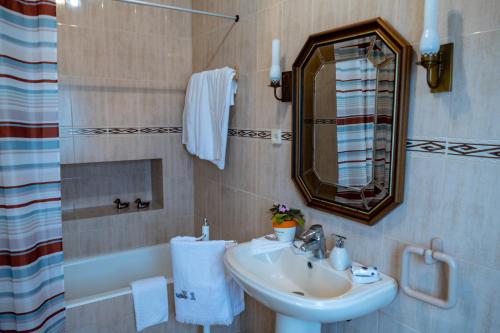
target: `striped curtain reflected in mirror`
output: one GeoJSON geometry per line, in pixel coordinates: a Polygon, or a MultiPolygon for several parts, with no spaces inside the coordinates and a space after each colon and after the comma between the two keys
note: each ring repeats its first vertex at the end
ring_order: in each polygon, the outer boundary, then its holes
{"type": "Polygon", "coordinates": [[[0,332],[63,332],[65,319],[60,191],[60,165],[58,131],[57,58],[57,35],[56,6],[54,0],[0,0],[0,332]]]}

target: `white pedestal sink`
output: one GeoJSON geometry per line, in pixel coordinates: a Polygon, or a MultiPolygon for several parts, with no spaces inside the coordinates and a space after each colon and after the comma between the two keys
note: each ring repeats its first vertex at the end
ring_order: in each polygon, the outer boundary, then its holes
{"type": "Polygon", "coordinates": [[[357,284],[352,282],[348,271],[340,272],[333,269],[327,260],[318,260],[302,254],[297,254],[292,247],[265,254],[252,255],[249,243],[243,243],[228,250],[224,258],[226,267],[248,294],[277,313],[275,333],[321,333],[321,323],[329,323],[353,319],[373,312],[391,303],[397,294],[397,282],[392,278],[382,274],[380,281],[370,284],[357,284]]]}

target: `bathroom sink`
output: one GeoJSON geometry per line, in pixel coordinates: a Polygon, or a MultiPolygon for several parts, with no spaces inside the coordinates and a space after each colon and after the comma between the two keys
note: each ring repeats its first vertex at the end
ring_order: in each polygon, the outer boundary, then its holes
{"type": "Polygon", "coordinates": [[[329,323],[353,319],[373,312],[391,303],[397,294],[397,284],[395,280],[381,273],[381,280],[371,284],[359,284],[352,282],[348,271],[336,271],[327,260],[315,259],[291,247],[264,254],[252,255],[250,243],[243,243],[228,250],[224,256],[225,266],[248,294],[277,313],[276,332],[320,332],[322,323],[329,323]]]}

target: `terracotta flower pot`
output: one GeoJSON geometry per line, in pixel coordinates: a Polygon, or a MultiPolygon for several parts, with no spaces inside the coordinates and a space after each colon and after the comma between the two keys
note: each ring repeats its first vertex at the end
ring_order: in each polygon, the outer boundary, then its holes
{"type": "Polygon", "coordinates": [[[293,220],[284,221],[284,222],[279,224],[274,222],[274,219],[273,221],[273,225],[274,231],[279,241],[288,242],[289,242],[293,241],[295,237],[296,227],[296,222],[293,220]]]}

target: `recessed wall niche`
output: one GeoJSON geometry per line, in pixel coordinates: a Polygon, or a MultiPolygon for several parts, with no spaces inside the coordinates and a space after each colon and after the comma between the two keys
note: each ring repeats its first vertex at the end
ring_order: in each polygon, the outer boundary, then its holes
{"type": "Polygon", "coordinates": [[[61,165],[63,221],[129,213],[146,211],[163,208],[163,192],[162,159],[152,159],[150,160],[134,160],[111,162],[71,164],[61,165]],[[150,202],[149,208],[137,209],[134,201],[138,198],[150,202]],[[118,198],[122,201],[130,202],[129,208],[117,209],[114,201],[118,198]]]}

